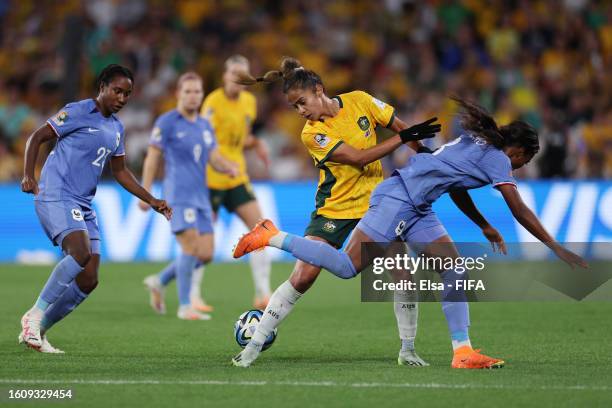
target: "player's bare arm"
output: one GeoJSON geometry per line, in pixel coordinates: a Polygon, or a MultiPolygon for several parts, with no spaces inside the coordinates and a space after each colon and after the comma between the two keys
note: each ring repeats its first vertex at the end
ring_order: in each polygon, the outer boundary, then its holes
{"type": "Polygon", "coordinates": [[[155,211],[161,213],[168,219],[170,219],[172,215],[172,210],[164,200],[159,200],[154,197],[145,189],[140,185],[135,177],[125,164],[125,156],[116,156],[111,158],[111,170],[114,178],[128,191],[150,205],[155,211]]]}
{"type": "MultiPolygon", "coordinates": [[[[156,174],[160,164],[162,160],[162,151],[158,147],[150,145],[148,148],[146,156],[143,165],[142,187],[151,192],[151,188],[156,174]]],[[[144,211],[148,210],[150,207],[147,203],[141,200],[139,203],[139,208],[144,211]]]]}
{"type": "Polygon", "coordinates": [[[572,267],[576,265],[585,268],[589,266],[583,258],[564,248],[550,235],[529,207],[525,204],[520,195],[516,186],[509,184],[505,184],[498,187],[503,197],[511,211],[514,217],[524,228],[554,251],[557,256],[572,267]]]}
{"type": "Polygon", "coordinates": [[[38,185],[34,175],[37,158],[40,145],[57,137],[55,133],[48,124],[45,124],[39,128],[28,138],[25,149],[24,174],[21,184],[22,191],[28,193],[38,194],[38,185]]]}
{"type": "Polygon", "coordinates": [[[237,164],[233,162],[228,160],[215,148],[210,154],[209,162],[214,169],[219,172],[230,175],[231,177],[235,177],[239,175],[239,169],[237,164]]]}
{"type": "Polygon", "coordinates": [[[473,201],[467,190],[456,190],[449,193],[450,197],[456,206],[473,222],[480,227],[484,235],[491,243],[493,250],[498,250],[505,255],[507,252],[505,243],[499,231],[492,226],[480,212],[473,201]]]}

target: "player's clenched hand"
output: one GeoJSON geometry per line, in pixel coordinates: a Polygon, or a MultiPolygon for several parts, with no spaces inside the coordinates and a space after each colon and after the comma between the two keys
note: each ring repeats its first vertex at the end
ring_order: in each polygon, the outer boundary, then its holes
{"type": "Polygon", "coordinates": [[[437,121],[437,116],[426,121],[412,126],[406,129],[401,130],[399,134],[403,144],[412,141],[416,141],[428,138],[434,137],[436,133],[440,132],[442,126],[438,123],[433,123],[437,121]]]}
{"type": "Polygon", "coordinates": [[[167,220],[170,220],[172,216],[172,208],[168,206],[167,202],[164,200],[153,199],[149,204],[153,210],[165,216],[167,220]]]}
{"type": "Polygon", "coordinates": [[[553,248],[553,250],[558,257],[569,265],[573,270],[575,266],[579,266],[583,268],[588,268],[588,264],[583,258],[576,254],[564,248],[560,245],[558,245],[553,248]]]}
{"type": "Polygon", "coordinates": [[[36,182],[35,178],[27,175],[25,176],[24,176],[21,182],[21,188],[23,192],[28,193],[33,193],[31,194],[37,195],[39,191],[37,182],[36,182]]]}
{"type": "Polygon", "coordinates": [[[141,200],[138,203],[138,205],[139,209],[146,212],[147,211],[152,207],[147,203],[141,200]]]}
{"type": "Polygon", "coordinates": [[[489,225],[483,228],[482,231],[484,235],[490,242],[494,252],[499,252],[505,255],[507,254],[507,249],[504,241],[502,236],[497,229],[489,225]]]}

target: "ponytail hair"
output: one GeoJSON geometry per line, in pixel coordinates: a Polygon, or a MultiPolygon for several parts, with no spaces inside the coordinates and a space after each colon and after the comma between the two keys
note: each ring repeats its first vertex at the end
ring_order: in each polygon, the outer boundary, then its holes
{"type": "Polygon", "coordinates": [[[466,130],[485,140],[489,144],[499,149],[511,146],[524,147],[525,153],[535,155],[539,150],[538,132],[529,124],[523,121],[514,121],[507,125],[499,127],[491,115],[482,107],[476,104],[454,96],[450,98],[455,101],[463,109],[460,114],[461,126],[466,130]]]}
{"type": "Polygon", "coordinates": [[[324,86],[320,76],[313,71],[305,69],[297,59],[289,57],[284,57],[280,66],[280,70],[274,70],[266,72],[262,77],[254,77],[246,72],[237,73],[237,78],[236,83],[243,85],[249,86],[259,82],[270,83],[283,79],[283,92],[286,93],[291,89],[297,88],[304,89],[313,89],[318,85],[324,86]]]}

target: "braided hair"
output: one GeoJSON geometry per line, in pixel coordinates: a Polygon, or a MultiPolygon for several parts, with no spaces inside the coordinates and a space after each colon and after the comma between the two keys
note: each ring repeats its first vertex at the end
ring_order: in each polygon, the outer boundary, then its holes
{"type": "Polygon", "coordinates": [[[539,145],[538,134],[535,128],[526,122],[522,121],[514,121],[507,125],[499,127],[491,115],[482,107],[476,104],[457,97],[451,97],[462,109],[460,115],[462,127],[480,137],[496,148],[501,149],[505,147],[515,146],[524,148],[526,154],[535,155],[539,150],[539,145]]]}
{"type": "Polygon", "coordinates": [[[244,72],[239,73],[236,83],[249,86],[259,82],[270,83],[283,79],[283,91],[285,94],[291,89],[297,88],[302,89],[314,89],[316,85],[320,85],[324,88],[323,82],[318,74],[311,70],[305,69],[297,59],[289,57],[284,57],[280,66],[280,70],[274,70],[266,72],[262,77],[254,77],[248,73],[244,72]]]}

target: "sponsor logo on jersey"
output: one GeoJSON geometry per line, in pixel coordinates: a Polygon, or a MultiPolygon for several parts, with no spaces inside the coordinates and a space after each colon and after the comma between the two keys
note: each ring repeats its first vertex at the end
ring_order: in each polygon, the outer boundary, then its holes
{"type": "Polygon", "coordinates": [[[358,119],[357,123],[360,129],[364,131],[365,131],[369,130],[370,126],[370,123],[367,117],[366,116],[362,116],[358,119]]]}
{"type": "Polygon", "coordinates": [[[176,138],[183,138],[186,134],[186,132],[182,131],[181,132],[177,132],[176,136],[178,137],[176,138]]]}
{"type": "Polygon", "coordinates": [[[80,209],[72,209],[71,212],[72,218],[76,221],[83,221],[83,217],[82,213],[80,209]]]}
{"type": "Polygon", "coordinates": [[[331,233],[335,231],[337,227],[333,220],[329,220],[323,225],[322,229],[327,232],[329,232],[331,233]]]}
{"type": "Polygon", "coordinates": [[[65,123],[68,118],[68,115],[66,111],[60,111],[56,116],[52,118],[52,120],[57,126],[61,126],[65,123]]]}
{"type": "Polygon", "coordinates": [[[195,209],[191,208],[185,208],[183,213],[185,222],[190,223],[194,223],[196,220],[196,214],[195,209]]]}
{"type": "Polygon", "coordinates": [[[397,236],[400,236],[403,232],[404,231],[406,226],[406,222],[403,220],[401,220],[396,227],[395,232],[397,236]]]}
{"type": "Polygon", "coordinates": [[[322,134],[316,134],[314,138],[316,143],[321,147],[325,147],[329,144],[330,140],[326,135],[322,134]]]}
{"type": "Polygon", "coordinates": [[[373,97],[372,100],[375,105],[382,110],[387,106],[386,103],[383,102],[378,99],[373,97]]]}

